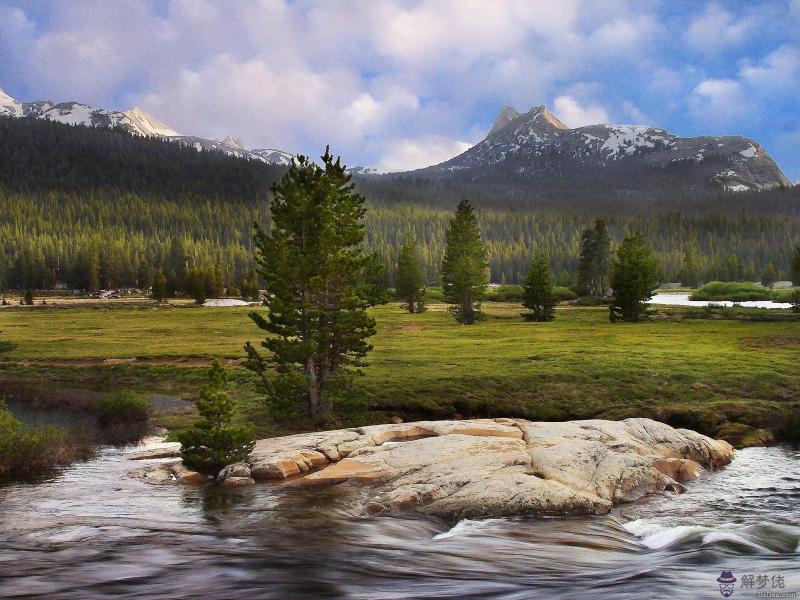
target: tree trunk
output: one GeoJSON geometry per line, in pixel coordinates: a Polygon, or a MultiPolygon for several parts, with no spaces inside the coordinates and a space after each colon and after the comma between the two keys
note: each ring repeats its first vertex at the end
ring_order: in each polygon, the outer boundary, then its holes
{"type": "Polygon", "coordinates": [[[319,388],[317,379],[316,366],[313,357],[308,357],[305,368],[305,373],[307,382],[309,411],[312,417],[315,417],[319,411],[319,388]]]}

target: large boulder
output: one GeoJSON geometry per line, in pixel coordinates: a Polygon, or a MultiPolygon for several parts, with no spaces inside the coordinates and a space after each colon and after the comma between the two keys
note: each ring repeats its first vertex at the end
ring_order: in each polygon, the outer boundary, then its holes
{"type": "Polygon", "coordinates": [[[624,421],[587,420],[555,423],[526,421],[519,419],[478,419],[459,421],[429,421],[380,425],[259,440],[245,465],[236,465],[237,474],[245,475],[247,466],[255,480],[292,480],[292,485],[327,485],[344,482],[369,487],[368,511],[375,513],[410,509],[445,517],[492,516],[528,514],[602,514],[608,512],[613,504],[632,501],[655,491],[683,491],[682,482],[697,478],[704,469],[714,469],[731,461],[734,452],[730,444],[683,429],[677,429],[650,419],[628,419],[624,421]]]}

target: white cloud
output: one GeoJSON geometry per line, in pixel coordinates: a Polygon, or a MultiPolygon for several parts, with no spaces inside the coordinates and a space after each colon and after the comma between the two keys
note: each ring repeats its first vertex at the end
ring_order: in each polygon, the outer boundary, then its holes
{"type": "Polygon", "coordinates": [[[472,144],[464,141],[449,139],[438,136],[424,136],[416,139],[405,138],[388,140],[386,144],[386,151],[380,159],[378,168],[383,171],[406,171],[441,163],[467,150],[472,144]]]}
{"type": "Polygon", "coordinates": [[[704,11],[691,22],[686,34],[687,41],[693,48],[705,54],[712,54],[720,52],[728,47],[739,43],[752,33],[755,24],[751,18],[742,18],[738,19],[718,2],[712,2],[706,6],[704,11]]]}
{"type": "Polygon", "coordinates": [[[796,90],[800,82],[800,47],[789,45],[783,45],[770,54],[758,64],[752,65],[745,65],[740,72],[741,78],[751,85],[770,89],[788,86],[796,90]]]}
{"type": "Polygon", "coordinates": [[[162,4],[139,0],[22,3],[0,0],[0,86],[27,99],[79,100],[123,110],[137,104],[178,129],[207,137],[239,136],[250,146],[283,148],[316,156],[327,142],[351,164],[376,164],[398,168],[422,166],[450,157],[486,133],[497,108],[508,103],[524,109],[557,98],[551,110],[573,127],[610,121],[609,112],[619,119],[653,123],[646,113],[658,118],[662,126],[694,116],[697,130],[740,118],[744,98],[762,103],[748,110],[769,114],[776,99],[786,105],[796,100],[798,29],[792,30],[800,0],[763,5],[705,4],[687,20],[662,3],[627,0],[561,0],[554,2],[459,0],[351,0],[344,2],[300,0],[175,0],[162,4]],[[709,58],[696,65],[684,57],[683,40],[709,58]],[[747,55],[757,35],[764,56],[747,55]]]}
{"type": "Polygon", "coordinates": [[[581,106],[575,98],[571,96],[562,95],[557,97],[554,101],[554,112],[560,120],[570,127],[574,128],[589,125],[606,123],[610,122],[609,116],[605,109],[599,105],[581,106]]]}
{"type": "Polygon", "coordinates": [[[722,126],[732,126],[745,114],[751,109],[745,101],[745,95],[743,87],[738,81],[729,79],[707,79],[696,86],[690,99],[690,104],[695,116],[717,127],[722,126]]]}
{"type": "Polygon", "coordinates": [[[629,101],[625,101],[623,104],[622,109],[625,114],[633,124],[655,126],[657,125],[651,117],[639,109],[636,105],[629,101]]]}

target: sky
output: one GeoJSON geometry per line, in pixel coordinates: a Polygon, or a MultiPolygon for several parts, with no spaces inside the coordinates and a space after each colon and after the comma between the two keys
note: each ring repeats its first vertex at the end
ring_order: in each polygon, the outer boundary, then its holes
{"type": "Polygon", "coordinates": [[[760,141],[792,181],[800,180],[800,0],[732,1],[656,0],[332,0],[113,0],[0,0],[0,88],[19,100],[79,101],[95,106],[123,110],[138,106],[183,133],[218,139],[233,135],[252,148],[271,147],[318,157],[327,143],[349,165],[370,165],[389,170],[404,170],[438,163],[457,154],[484,138],[501,106],[510,105],[522,112],[542,103],[570,127],[601,123],[646,124],[684,135],[744,135],[760,141]]]}

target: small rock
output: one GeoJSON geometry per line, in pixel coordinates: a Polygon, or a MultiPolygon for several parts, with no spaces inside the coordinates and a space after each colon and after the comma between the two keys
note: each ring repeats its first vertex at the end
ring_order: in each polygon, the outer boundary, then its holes
{"type": "Polygon", "coordinates": [[[274,460],[255,463],[251,467],[252,477],[256,479],[285,479],[292,476],[300,474],[300,469],[295,461],[289,458],[285,458],[279,457],[274,460]]]}
{"type": "Polygon", "coordinates": [[[144,460],[166,458],[171,458],[180,457],[181,444],[177,443],[173,445],[134,451],[127,454],[127,457],[133,460],[144,460]]]}
{"type": "Polygon", "coordinates": [[[251,478],[252,475],[250,466],[245,463],[234,463],[223,468],[218,474],[217,479],[221,481],[224,481],[230,478],[251,478]]]}
{"type": "Polygon", "coordinates": [[[256,482],[250,477],[241,477],[233,476],[227,478],[223,481],[224,485],[234,487],[250,485],[254,484],[256,482]]]}
{"type": "Polygon", "coordinates": [[[188,469],[181,463],[177,463],[171,467],[171,472],[178,481],[191,484],[202,483],[206,483],[209,481],[209,477],[202,473],[188,469]]]}

